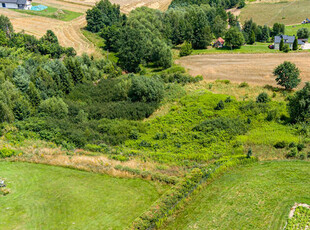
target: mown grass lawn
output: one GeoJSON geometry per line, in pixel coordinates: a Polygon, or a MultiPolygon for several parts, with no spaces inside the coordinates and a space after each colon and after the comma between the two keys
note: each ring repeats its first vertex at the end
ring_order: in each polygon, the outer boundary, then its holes
{"type": "Polygon", "coordinates": [[[295,202],[306,203],[310,204],[310,162],[300,161],[276,161],[272,162],[261,162],[239,168],[223,176],[204,188],[186,207],[185,210],[173,219],[169,226],[166,226],[162,229],[227,229],[231,230],[250,229],[260,230],[273,229],[283,229],[288,217],[289,211],[295,202]]]}
{"type": "Polygon", "coordinates": [[[65,168],[50,166],[25,163],[14,163],[0,162],[0,178],[5,178],[11,191],[9,195],[0,197],[0,229],[123,229],[127,226],[138,216],[150,206],[159,196],[155,186],[149,182],[138,179],[123,179],[65,168]]]}
{"type": "MultiPolygon", "coordinates": [[[[60,9],[48,6],[48,8],[44,10],[40,11],[25,10],[11,9],[17,12],[26,14],[40,16],[47,17],[64,21],[70,21],[84,14],[81,13],[62,9],[60,10],[64,13],[60,14],[56,14],[59,10],[60,9]]],[[[35,3],[31,4],[34,6],[38,5],[40,4],[35,3]]]]}

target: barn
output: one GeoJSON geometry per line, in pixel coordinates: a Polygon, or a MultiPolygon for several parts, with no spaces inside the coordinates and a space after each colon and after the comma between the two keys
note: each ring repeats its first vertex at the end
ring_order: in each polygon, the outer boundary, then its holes
{"type": "Polygon", "coordinates": [[[0,8],[18,9],[23,9],[27,10],[31,9],[31,2],[33,1],[29,0],[0,0],[0,8]]]}

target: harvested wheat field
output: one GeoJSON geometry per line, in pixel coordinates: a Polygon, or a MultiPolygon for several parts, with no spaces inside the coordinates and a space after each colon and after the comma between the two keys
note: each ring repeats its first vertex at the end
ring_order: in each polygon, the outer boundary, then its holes
{"type": "MultiPolygon", "coordinates": [[[[29,15],[6,9],[0,9],[0,14],[2,14],[9,17],[14,27],[16,32],[24,31],[25,33],[40,37],[44,35],[47,30],[53,30],[57,36],[62,46],[75,48],[78,54],[86,53],[91,54],[96,52],[94,45],[81,33],[81,29],[86,26],[85,12],[93,6],[98,1],[94,0],[69,0],[65,1],[59,0],[49,0],[45,1],[41,0],[36,0],[35,3],[43,4],[44,5],[76,12],[84,13],[85,14],[71,21],[67,22],[55,19],[45,17],[29,15]]],[[[111,0],[112,3],[120,4],[122,12],[128,13],[137,7],[146,6],[151,8],[163,10],[168,8],[171,0],[165,0],[161,1],[157,0],[111,0]]]]}
{"type": "Polygon", "coordinates": [[[272,53],[268,54],[264,53],[265,54],[225,54],[203,55],[188,56],[177,60],[176,63],[181,65],[188,69],[190,74],[194,76],[197,75],[202,75],[206,80],[227,79],[237,83],[244,82],[260,85],[270,84],[271,85],[275,85],[274,77],[272,73],[274,68],[285,61],[294,62],[301,71],[301,77],[303,82],[310,81],[310,53],[298,53],[278,54],[272,53]]]}

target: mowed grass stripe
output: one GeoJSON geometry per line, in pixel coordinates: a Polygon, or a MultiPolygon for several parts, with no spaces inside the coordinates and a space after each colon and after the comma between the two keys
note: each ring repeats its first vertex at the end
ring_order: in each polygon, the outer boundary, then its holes
{"type": "Polygon", "coordinates": [[[226,174],[209,185],[205,187],[173,221],[167,226],[162,229],[222,229],[220,230],[260,229],[264,230],[271,229],[283,229],[288,216],[289,211],[295,202],[306,203],[310,203],[310,163],[302,161],[277,161],[273,162],[262,162],[242,167],[232,172],[226,174]]]}
{"type": "Polygon", "coordinates": [[[0,229],[123,229],[127,226],[138,216],[150,206],[159,196],[158,192],[152,183],[138,179],[127,179],[115,178],[108,176],[58,167],[25,163],[8,163],[0,162],[0,178],[5,178],[11,191],[9,195],[4,197],[0,197],[0,229]]]}

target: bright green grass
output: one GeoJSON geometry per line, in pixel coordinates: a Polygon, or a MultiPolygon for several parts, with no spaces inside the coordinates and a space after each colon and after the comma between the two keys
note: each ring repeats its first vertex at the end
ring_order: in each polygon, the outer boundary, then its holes
{"type": "Polygon", "coordinates": [[[0,178],[5,178],[11,191],[9,195],[0,198],[0,229],[112,229],[123,229],[152,204],[159,196],[155,188],[151,183],[138,179],[125,179],[115,178],[108,176],[58,167],[25,163],[10,163],[0,162],[0,178]]]}
{"type": "Polygon", "coordinates": [[[215,54],[226,53],[274,53],[279,52],[278,50],[270,49],[267,47],[272,43],[265,43],[257,42],[256,44],[252,45],[245,45],[240,47],[239,49],[235,49],[231,50],[231,49],[226,47],[220,48],[212,48],[200,50],[194,50],[192,53],[192,55],[203,54],[212,54],[217,53],[215,54]]]}
{"type": "Polygon", "coordinates": [[[195,229],[248,230],[252,229],[259,230],[278,230],[283,228],[287,220],[290,209],[295,202],[310,203],[310,163],[301,161],[277,161],[273,162],[262,162],[242,167],[232,172],[226,174],[205,187],[185,208],[185,210],[178,215],[169,226],[164,227],[164,229],[195,229]]]}
{"type": "Polygon", "coordinates": [[[240,19],[242,23],[247,20],[252,18],[258,25],[264,25],[266,24],[270,26],[277,22],[282,23],[286,25],[299,24],[308,17],[310,17],[310,0],[299,0],[297,1],[284,1],[276,3],[258,3],[248,4],[241,10],[240,19]]]}
{"type": "MultiPolygon", "coordinates": [[[[309,31],[310,29],[310,23],[308,24],[300,24],[296,25],[288,26],[285,27],[285,34],[290,35],[297,35],[297,33],[298,29],[303,28],[308,28],[309,31]]],[[[310,13],[309,14],[310,16],[310,13]]]]}
{"type": "MultiPolygon", "coordinates": [[[[181,164],[190,160],[201,162],[219,158],[224,155],[241,154],[247,151],[243,145],[264,145],[273,148],[273,145],[280,141],[300,143],[303,139],[292,126],[286,125],[282,122],[277,120],[282,116],[288,116],[285,103],[273,101],[266,104],[260,104],[248,101],[238,101],[231,96],[232,101],[225,103],[225,108],[222,110],[214,110],[220,100],[225,101],[229,95],[214,94],[205,90],[199,90],[193,92],[189,95],[182,97],[177,104],[171,107],[169,113],[155,118],[148,121],[147,131],[139,134],[137,140],[130,140],[126,141],[127,148],[142,150],[143,156],[147,155],[159,162],[177,162],[181,164]],[[193,129],[205,121],[211,121],[220,117],[235,120],[240,120],[246,127],[246,132],[242,132],[237,135],[231,135],[226,127],[218,124],[219,128],[211,129],[208,133],[193,129]],[[276,110],[277,114],[274,121],[266,121],[268,111],[276,110]],[[247,123],[250,118],[250,124],[247,123]]],[[[256,151],[255,156],[261,157],[262,153],[256,151]]],[[[240,128],[237,125],[236,129],[240,128]]]]}
{"type": "MultiPolygon", "coordinates": [[[[76,12],[75,12],[67,10],[62,10],[64,14],[59,14],[59,16],[56,16],[55,14],[59,9],[48,6],[48,8],[42,11],[23,10],[13,9],[15,11],[21,13],[32,15],[47,17],[56,19],[64,21],[70,21],[84,14],[76,12]]],[[[31,5],[39,5],[35,3],[34,3],[31,5]]]]}

